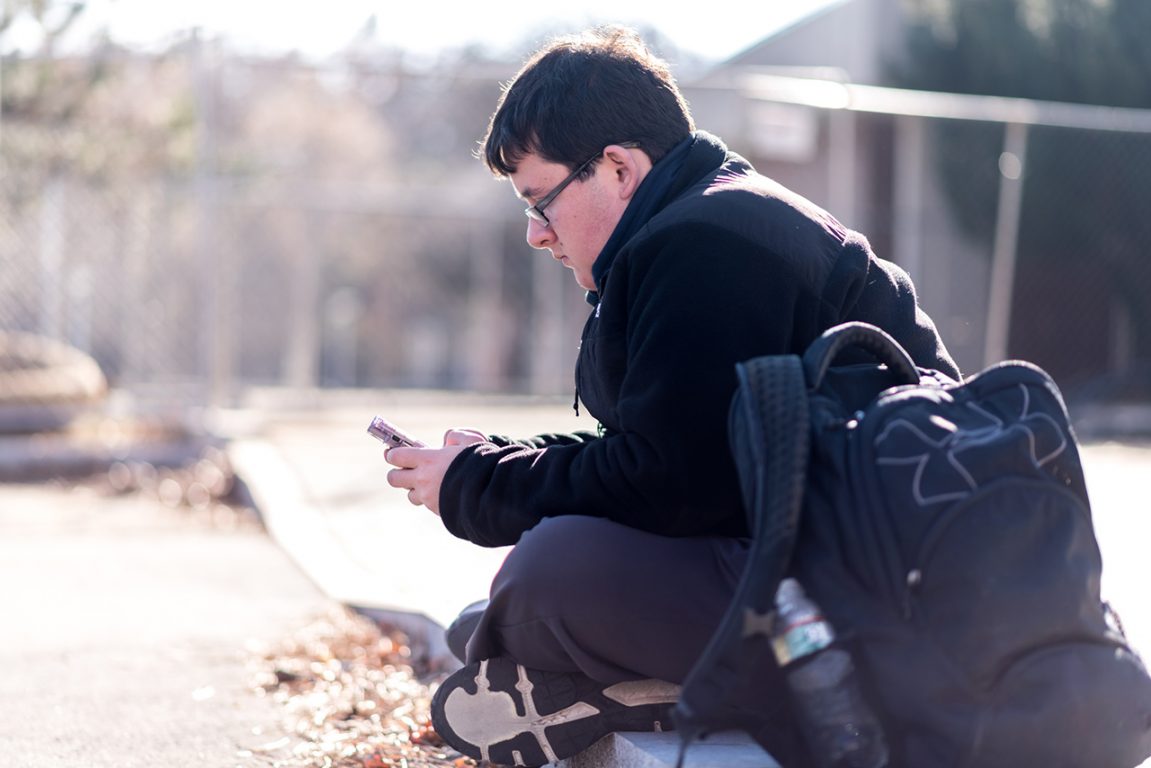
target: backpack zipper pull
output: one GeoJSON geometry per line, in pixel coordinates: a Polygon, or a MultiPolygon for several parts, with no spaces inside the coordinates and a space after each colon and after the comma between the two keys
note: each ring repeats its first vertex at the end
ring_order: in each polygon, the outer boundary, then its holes
{"type": "Polygon", "coordinates": [[[908,572],[906,579],[906,589],[904,593],[904,597],[903,612],[905,620],[911,620],[913,611],[912,606],[913,594],[922,582],[922,570],[915,568],[908,572]]]}

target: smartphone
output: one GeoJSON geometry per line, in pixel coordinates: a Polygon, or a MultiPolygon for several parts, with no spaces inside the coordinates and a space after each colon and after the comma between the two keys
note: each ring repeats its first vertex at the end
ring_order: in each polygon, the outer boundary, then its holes
{"type": "Polygon", "coordinates": [[[409,436],[382,417],[376,416],[372,420],[367,430],[368,433],[389,447],[426,447],[424,443],[409,436]]]}

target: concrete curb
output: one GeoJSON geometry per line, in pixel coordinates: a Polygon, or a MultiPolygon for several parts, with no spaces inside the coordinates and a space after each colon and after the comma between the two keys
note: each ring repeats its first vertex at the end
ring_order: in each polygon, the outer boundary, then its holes
{"type": "Polygon", "coordinates": [[[363,508],[374,493],[354,489],[325,491],[314,488],[289,459],[290,450],[266,441],[241,439],[230,442],[226,453],[238,477],[242,478],[271,538],[280,546],[321,591],[335,601],[378,622],[395,625],[426,651],[432,664],[448,669],[459,665],[444,641],[444,628],[463,605],[486,595],[487,586],[503,555],[493,550],[479,551],[436,530],[440,523],[423,512],[384,501],[363,508]],[[459,558],[462,571],[476,571],[477,591],[465,592],[458,579],[436,578],[436,571],[451,570],[450,563],[459,558]],[[434,557],[428,553],[428,530],[440,533],[434,557]],[[371,518],[388,520],[386,536],[385,525],[371,518]]]}
{"type": "MultiPolygon", "coordinates": [[[[675,765],[679,751],[679,737],[673,732],[658,733],[617,733],[603,739],[581,754],[559,763],[560,768],[668,768],[675,765]]],[[[720,732],[691,745],[685,755],[684,768],[780,768],[780,764],[745,734],[738,732],[720,732]]]]}

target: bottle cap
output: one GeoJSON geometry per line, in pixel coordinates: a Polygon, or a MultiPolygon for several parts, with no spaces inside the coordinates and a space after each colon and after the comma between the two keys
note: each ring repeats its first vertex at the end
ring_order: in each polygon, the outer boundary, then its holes
{"type": "Polygon", "coordinates": [[[777,591],[777,604],[792,603],[796,602],[804,597],[804,592],[801,586],[797,580],[789,577],[782,580],[777,591]]]}

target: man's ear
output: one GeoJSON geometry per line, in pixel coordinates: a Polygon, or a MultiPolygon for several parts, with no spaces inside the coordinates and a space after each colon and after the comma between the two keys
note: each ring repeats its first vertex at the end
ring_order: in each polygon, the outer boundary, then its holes
{"type": "Polygon", "coordinates": [[[642,149],[631,147],[624,147],[620,145],[608,145],[604,150],[604,156],[607,166],[613,172],[613,179],[621,199],[630,200],[647,174],[651,170],[652,164],[647,154],[642,149]]]}

